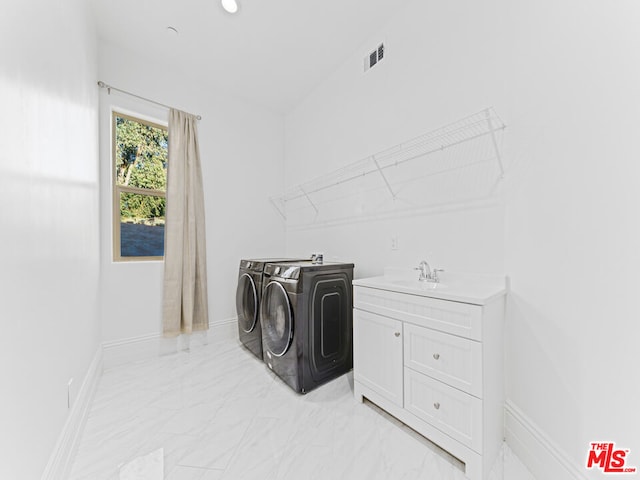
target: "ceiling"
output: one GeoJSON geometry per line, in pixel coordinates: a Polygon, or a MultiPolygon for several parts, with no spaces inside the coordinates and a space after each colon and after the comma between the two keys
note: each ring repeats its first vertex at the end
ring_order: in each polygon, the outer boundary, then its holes
{"type": "Polygon", "coordinates": [[[170,62],[178,68],[188,68],[212,85],[281,112],[287,112],[359,49],[368,48],[363,42],[384,40],[370,38],[385,24],[387,19],[412,0],[238,0],[240,7],[238,14],[230,15],[222,9],[219,0],[91,0],[101,40],[143,55],[155,61],[170,62]],[[168,33],[168,25],[178,30],[178,35],[168,33]]]}

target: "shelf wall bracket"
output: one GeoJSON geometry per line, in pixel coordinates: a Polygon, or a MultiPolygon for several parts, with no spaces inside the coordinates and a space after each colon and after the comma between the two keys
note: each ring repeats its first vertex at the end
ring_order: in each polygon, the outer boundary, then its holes
{"type": "Polygon", "coordinates": [[[316,206],[313,202],[310,197],[307,193],[303,188],[301,185],[300,187],[299,187],[303,194],[304,195],[311,206],[315,211],[317,215],[319,212],[318,208],[316,206]]]}
{"type": "Polygon", "coordinates": [[[279,205],[274,197],[270,197],[269,200],[276,210],[285,221],[287,220],[284,207],[284,201],[285,200],[281,199],[282,205],[282,209],[280,205],[279,205]]]}
{"type": "Polygon", "coordinates": [[[485,114],[487,121],[489,131],[491,135],[491,138],[500,170],[501,174],[501,178],[504,178],[504,169],[501,155],[499,147],[497,142],[490,111],[489,109],[485,109],[485,114]]]}
{"type": "Polygon", "coordinates": [[[393,200],[396,200],[396,196],[381,168],[380,167],[378,162],[375,156],[370,157],[372,158],[378,171],[382,177],[388,189],[392,196],[393,200]]]}

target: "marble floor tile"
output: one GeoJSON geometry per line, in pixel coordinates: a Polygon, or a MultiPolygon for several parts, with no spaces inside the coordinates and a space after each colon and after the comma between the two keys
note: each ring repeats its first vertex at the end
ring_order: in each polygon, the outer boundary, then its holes
{"type": "Polygon", "coordinates": [[[164,480],[164,453],[162,448],[145,455],[138,457],[126,464],[121,466],[119,470],[119,480],[138,480],[142,479],[149,480],[164,480]]]}
{"type": "MultiPolygon", "coordinates": [[[[235,326],[224,326],[211,329],[207,339],[191,342],[188,349],[110,368],[102,374],[73,464],[70,480],[118,480],[121,467],[162,448],[165,480],[272,480],[299,479],[322,480],[464,480],[463,464],[373,405],[354,401],[352,373],[342,376],[304,395],[296,394],[237,341],[235,326]]],[[[505,445],[496,474],[490,480],[536,480],[505,445]]]]}
{"type": "Polygon", "coordinates": [[[221,480],[224,472],[223,470],[216,470],[182,466],[177,466],[171,470],[165,478],[167,480],[221,480]]]}

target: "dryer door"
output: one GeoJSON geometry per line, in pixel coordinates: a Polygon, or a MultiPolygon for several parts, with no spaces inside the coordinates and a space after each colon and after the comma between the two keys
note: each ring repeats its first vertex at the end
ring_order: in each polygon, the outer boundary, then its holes
{"type": "Polygon", "coordinates": [[[256,286],[252,277],[249,274],[245,273],[239,277],[236,295],[236,305],[238,317],[238,322],[240,327],[244,332],[248,333],[254,330],[258,320],[258,299],[256,286]]]}
{"type": "Polygon", "coordinates": [[[263,292],[261,307],[261,324],[263,335],[263,347],[267,349],[273,356],[280,357],[286,353],[290,346],[293,338],[293,314],[289,298],[284,288],[279,282],[271,281],[265,288],[263,292]]]}

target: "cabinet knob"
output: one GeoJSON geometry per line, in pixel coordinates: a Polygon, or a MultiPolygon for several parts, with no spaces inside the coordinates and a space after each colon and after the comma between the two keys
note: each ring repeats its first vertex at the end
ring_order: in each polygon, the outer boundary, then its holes
{"type": "Polygon", "coordinates": [[[436,402],[433,404],[435,409],[438,410],[440,407],[440,403],[438,402],[436,402]]]}
{"type": "Polygon", "coordinates": [[[438,353],[434,353],[433,356],[434,359],[437,360],[441,357],[440,356],[438,353]]]}
{"type": "Polygon", "coordinates": [[[397,337],[399,337],[400,336],[400,332],[396,332],[393,334],[397,337]]]}

